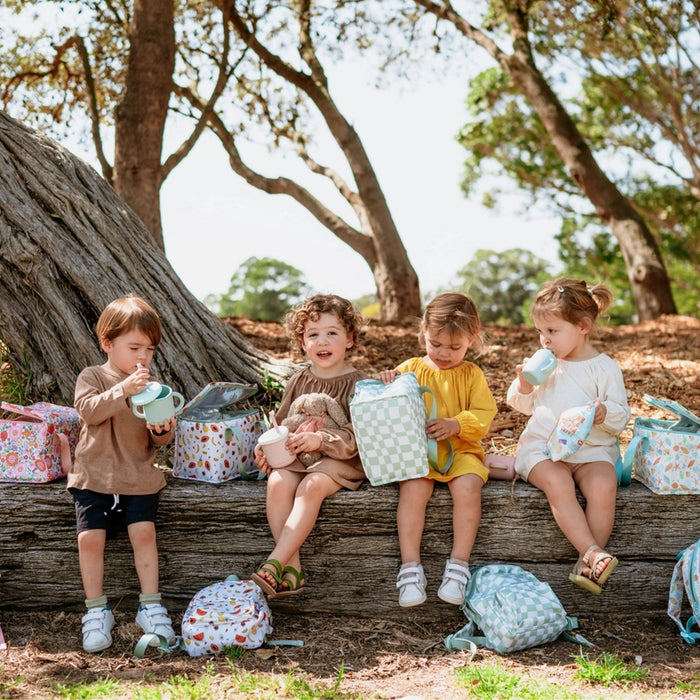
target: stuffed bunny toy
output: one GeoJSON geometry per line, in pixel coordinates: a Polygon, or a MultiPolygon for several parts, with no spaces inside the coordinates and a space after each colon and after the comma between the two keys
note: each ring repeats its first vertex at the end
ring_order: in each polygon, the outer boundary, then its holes
{"type": "MultiPolygon", "coordinates": [[[[315,432],[324,428],[335,429],[340,428],[348,424],[349,420],[342,408],[335,399],[324,393],[310,393],[299,396],[292,402],[287,417],[282,421],[282,425],[288,427],[291,432],[315,432]]],[[[307,452],[299,455],[300,461],[307,467],[318,461],[323,455],[319,452],[307,452]]]]}

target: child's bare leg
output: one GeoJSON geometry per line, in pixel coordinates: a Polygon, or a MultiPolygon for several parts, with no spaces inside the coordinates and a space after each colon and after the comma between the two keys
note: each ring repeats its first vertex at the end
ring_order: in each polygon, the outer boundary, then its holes
{"type": "Polygon", "coordinates": [[[159,592],[158,553],[157,549],[155,523],[148,521],[141,521],[129,525],[127,529],[128,535],[133,548],[135,568],[139,579],[142,594],[155,594],[159,592]]]}
{"type": "Polygon", "coordinates": [[[327,497],[336,493],[342,486],[324,473],[317,472],[305,475],[297,487],[292,509],[287,518],[277,539],[276,545],[269,558],[278,560],[282,566],[289,565],[298,570],[302,569],[298,551],[312,530],[323,502],[327,497]]]}
{"type": "Polygon", "coordinates": [[[529,474],[528,481],[545,493],[555,520],[563,533],[581,556],[586,552],[591,545],[596,544],[594,536],[588,524],[585,512],[579,503],[576,494],[576,484],[568,466],[564,464],[559,464],[547,459],[536,465],[529,474]]]}
{"type": "Polygon", "coordinates": [[[104,591],[104,552],[106,537],[106,531],[101,529],[83,530],[78,535],[78,541],[79,563],[86,599],[90,600],[102,596],[104,591]]]}
{"type": "MultiPolygon", "coordinates": [[[[292,511],[296,496],[297,489],[305,474],[284,469],[272,470],[268,477],[266,497],[266,514],[271,533],[276,545],[279,541],[285,525],[292,511]]],[[[273,589],[278,589],[277,571],[271,563],[258,568],[257,574],[273,589]]],[[[274,551],[268,557],[268,559],[278,559],[274,551]]],[[[297,554],[296,562],[289,564],[298,568],[299,563],[297,554]]],[[[280,562],[282,568],[287,562],[280,562]]]]}
{"type": "Polygon", "coordinates": [[[481,478],[475,474],[466,474],[450,480],[448,484],[453,502],[453,544],[450,556],[468,563],[476,537],[481,517],[481,499],[483,482],[481,478]]]}
{"type": "Polygon", "coordinates": [[[427,504],[433,492],[434,480],[419,478],[399,482],[399,500],[397,510],[397,524],[400,550],[402,563],[415,562],[420,563],[420,549],[425,519],[425,512],[427,504]]]}
{"type": "Polygon", "coordinates": [[[298,486],[304,477],[304,474],[283,469],[278,469],[271,472],[268,477],[266,500],[266,511],[268,523],[275,542],[279,540],[285,524],[293,508],[298,486]]]}
{"type": "MultiPolygon", "coordinates": [[[[574,478],[582,494],[586,500],[585,516],[594,539],[593,544],[605,549],[614,525],[617,489],[617,477],[614,470],[608,462],[593,462],[581,466],[574,472],[574,478]]],[[[598,561],[596,569],[596,576],[600,576],[606,565],[606,561],[598,561]]]]}

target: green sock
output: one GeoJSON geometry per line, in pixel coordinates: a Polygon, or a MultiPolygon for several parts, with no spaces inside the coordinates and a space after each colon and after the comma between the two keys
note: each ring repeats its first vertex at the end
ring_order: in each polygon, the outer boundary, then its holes
{"type": "Polygon", "coordinates": [[[99,608],[103,608],[107,606],[107,597],[104,593],[102,596],[92,599],[85,599],[85,604],[88,610],[99,608]]]}
{"type": "Polygon", "coordinates": [[[161,603],[161,595],[158,591],[158,593],[149,594],[145,594],[141,593],[139,596],[139,605],[145,606],[145,605],[157,603],[161,603]]]}

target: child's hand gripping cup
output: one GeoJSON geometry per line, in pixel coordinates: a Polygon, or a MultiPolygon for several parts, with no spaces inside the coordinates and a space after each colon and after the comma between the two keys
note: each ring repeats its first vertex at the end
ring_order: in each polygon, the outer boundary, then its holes
{"type": "Polygon", "coordinates": [[[170,387],[154,382],[149,382],[144,390],[131,397],[132,411],[137,417],[145,419],[150,424],[161,424],[175,416],[184,406],[184,398],[180,393],[172,391],[170,387]]]}
{"type": "Polygon", "coordinates": [[[523,365],[522,376],[527,382],[533,385],[537,385],[541,384],[550,376],[557,366],[557,359],[553,352],[549,349],[541,348],[523,365]]]}
{"type": "Polygon", "coordinates": [[[289,436],[289,431],[287,427],[283,425],[276,425],[262,434],[258,439],[258,444],[267,458],[268,463],[271,468],[281,468],[289,465],[296,459],[295,455],[289,452],[286,447],[286,443],[289,436]]]}

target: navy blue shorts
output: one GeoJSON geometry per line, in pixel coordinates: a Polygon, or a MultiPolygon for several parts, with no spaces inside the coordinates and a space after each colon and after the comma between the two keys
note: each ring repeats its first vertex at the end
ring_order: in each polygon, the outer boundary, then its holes
{"type": "Polygon", "coordinates": [[[128,526],[134,523],[146,521],[155,522],[159,500],[159,494],[133,495],[120,495],[104,494],[85,489],[70,488],[70,492],[73,496],[75,504],[77,528],[77,532],[99,529],[106,530],[108,539],[115,537],[118,532],[126,530],[128,526]]]}

